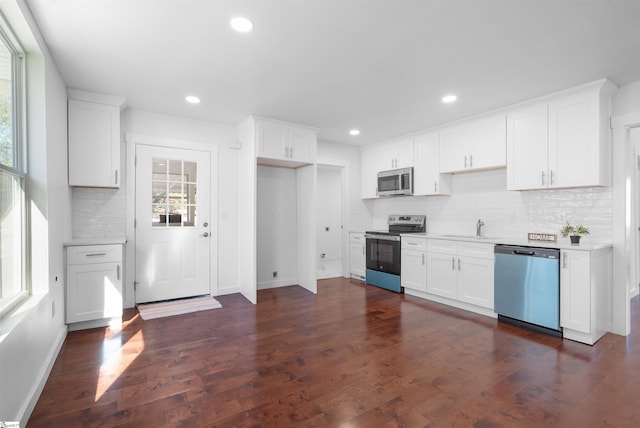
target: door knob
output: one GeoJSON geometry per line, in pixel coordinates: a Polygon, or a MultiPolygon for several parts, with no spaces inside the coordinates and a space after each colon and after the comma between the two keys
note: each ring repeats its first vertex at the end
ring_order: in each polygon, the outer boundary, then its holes
{"type": "Polygon", "coordinates": [[[201,235],[204,237],[208,237],[209,235],[209,233],[207,232],[205,232],[201,235]]]}

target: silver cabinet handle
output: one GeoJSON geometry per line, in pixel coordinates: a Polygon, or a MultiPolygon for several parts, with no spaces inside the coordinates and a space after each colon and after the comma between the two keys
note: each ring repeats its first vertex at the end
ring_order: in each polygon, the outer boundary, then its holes
{"type": "Polygon", "coordinates": [[[209,233],[208,232],[204,232],[201,236],[205,237],[209,237],[209,233]]]}
{"type": "Polygon", "coordinates": [[[437,193],[437,181],[434,181],[434,193],[437,193]]]}
{"type": "Polygon", "coordinates": [[[472,168],[473,166],[473,155],[469,155],[470,163],[469,167],[472,168]]]}
{"type": "Polygon", "coordinates": [[[86,257],[93,257],[102,256],[106,256],[106,253],[102,252],[104,253],[94,253],[86,254],[86,257]]]}
{"type": "Polygon", "coordinates": [[[566,269],[567,267],[567,254],[565,253],[562,254],[563,262],[563,269],[566,269]]]}
{"type": "Polygon", "coordinates": [[[452,257],[452,270],[455,270],[455,258],[452,257]]]}
{"type": "Polygon", "coordinates": [[[115,173],[115,184],[118,184],[118,171],[116,168],[115,173]]]}
{"type": "Polygon", "coordinates": [[[551,169],[549,173],[550,175],[549,180],[549,184],[550,186],[554,185],[554,175],[552,170],[551,169]]]}
{"type": "Polygon", "coordinates": [[[363,245],[362,250],[362,254],[365,255],[365,248],[363,245]]]}
{"type": "Polygon", "coordinates": [[[464,168],[467,168],[467,157],[465,154],[464,159],[464,168]]]}
{"type": "Polygon", "coordinates": [[[544,186],[545,184],[545,172],[543,171],[541,171],[541,185],[544,186]]]}
{"type": "Polygon", "coordinates": [[[461,269],[461,261],[459,257],[458,259],[458,271],[462,270],[461,269]]]}
{"type": "Polygon", "coordinates": [[[120,281],[120,266],[118,263],[117,268],[117,280],[120,281]]]}
{"type": "Polygon", "coordinates": [[[422,253],[422,265],[426,264],[425,263],[425,253],[422,253]]]}

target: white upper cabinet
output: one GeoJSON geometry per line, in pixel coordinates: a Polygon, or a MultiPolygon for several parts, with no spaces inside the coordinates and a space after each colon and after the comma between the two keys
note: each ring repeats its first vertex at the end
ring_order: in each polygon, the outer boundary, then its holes
{"type": "Polygon", "coordinates": [[[488,117],[469,121],[446,128],[440,131],[440,172],[447,173],[498,168],[506,166],[505,115],[497,115],[488,117]]]}
{"type": "Polygon", "coordinates": [[[379,149],[376,145],[371,147],[361,148],[361,198],[366,199],[377,198],[377,174],[379,171],[379,149]]]}
{"type": "Polygon", "coordinates": [[[312,128],[308,128],[277,121],[261,118],[255,118],[257,146],[257,157],[265,164],[271,164],[285,166],[298,166],[306,164],[311,164],[316,162],[317,145],[317,130],[312,128]]]}
{"type": "Polygon", "coordinates": [[[507,114],[507,189],[514,190],[535,189],[544,187],[547,177],[548,148],[547,143],[547,103],[525,107],[507,114]]]}
{"type": "Polygon", "coordinates": [[[609,107],[610,97],[616,87],[605,79],[555,97],[545,102],[517,109],[507,114],[507,186],[509,190],[517,190],[597,186],[610,186],[610,142],[609,107]]]}
{"type": "Polygon", "coordinates": [[[379,153],[379,171],[383,171],[395,169],[411,167],[414,166],[414,159],[413,138],[409,137],[391,141],[380,146],[379,153]]]}
{"type": "Polygon", "coordinates": [[[413,144],[414,152],[414,195],[445,195],[450,194],[450,176],[441,174],[440,171],[440,141],[438,132],[428,132],[414,136],[413,144]]]}
{"type": "Polygon", "coordinates": [[[68,180],[69,186],[104,188],[119,188],[121,181],[120,156],[120,111],[125,99],[75,91],[71,92],[68,104],[68,180]]]}

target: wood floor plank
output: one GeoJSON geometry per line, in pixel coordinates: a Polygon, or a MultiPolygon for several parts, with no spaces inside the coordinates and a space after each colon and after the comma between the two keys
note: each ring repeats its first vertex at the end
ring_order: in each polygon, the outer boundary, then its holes
{"type": "Polygon", "coordinates": [[[366,285],[359,281],[339,278],[319,281],[317,296],[297,286],[258,291],[258,305],[252,305],[239,295],[220,296],[221,309],[143,321],[134,309],[127,310],[122,330],[106,328],[69,332],[27,426],[32,427],[289,427],[373,427],[443,427],[447,426],[508,427],[640,426],[640,406],[636,406],[640,372],[640,298],[632,302],[632,335],[626,338],[608,333],[593,347],[544,335],[498,322],[494,319],[366,285]]]}

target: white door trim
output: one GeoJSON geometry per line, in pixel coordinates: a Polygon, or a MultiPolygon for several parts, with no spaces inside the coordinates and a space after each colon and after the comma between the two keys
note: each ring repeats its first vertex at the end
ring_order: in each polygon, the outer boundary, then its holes
{"type": "Polygon", "coordinates": [[[618,165],[620,168],[612,168],[613,204],[613,294],[612,298],[613,332],[622,335],[627,335],[631,332],[630,317],[630,301],[629,296],[630,282],[635,280],[634,266],[637,255],[635,251],[635,240],[636,232],[633,228],[632,216],[636,215],[632,198],[633,192],[633,148],[630,142],[630,128],[640,127],[640,113],[634,113],[612,117],[613,147],[612,165],[618,165]]]}
{"type": "Polygon", "coordinates": [[[219,235],[218,224],[218,157],[219,147],[217,143],[205,143],[143,135],[125,132],[124,139],[126,150],[126,173],[121,183],[126,187],[126,231],[127,241],[125,245],[125,280],[123,285],[124,301],[124,308],[135,307],[135,300],[134,285],[136,269],[135,252],[135,230],[134,226],[135,214],[135,156],[137,144],[153,146],[204,151],[211,153],[211,202],[210,215],[211,233],[215,235],[215,244],[210,247],[210,288],[212,296],[218,295],[218,239],[219,235]]]}

